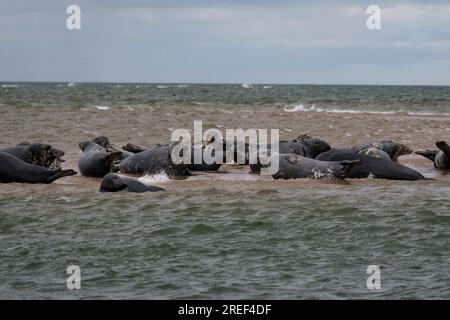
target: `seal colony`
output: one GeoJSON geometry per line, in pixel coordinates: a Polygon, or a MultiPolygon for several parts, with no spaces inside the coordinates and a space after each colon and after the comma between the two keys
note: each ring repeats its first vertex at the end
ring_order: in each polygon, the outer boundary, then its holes
{"type": "MultiPolygon", "coordinates": [[[[250,150],[254,150],[249,144],[245,144],[243,165],[249,165],[249,173],[258,173],[275,159],[279,162],[278,171],[272,175],[273,179],[296,179],[300,178],[336,180],[374,178],[381,179],[415,181],[427,179],[421,173],[397,162],[399,157],[414,152],[408,146],[391,140],[369,143],[342,149],[336,149],[323,140],[306,135],[301,135],[293,140],[277,142],[277,152],[271,152],[275,145],[266,145],[267,155],[262,163],[250,164],[250,150]]],[[[217,172],[223,163],[199,164],[176,163],[172,158],[172,152],[178,143],[162,144],[147,149],[128,142],[121,150],[116,149],[104,135],[94,139],[80,142],[79,147],[82,152],[79,162],[79,170],[82,176],[102,178],[99,189],[102,192],[113,192],[124,191],[140,193],[145,192],[165,191],[162,188],[144,183],[125,174],[140,175],[166,173],[172,180],[190,176],[194,171],[208,171],[217,172]]],[[[77,174],[74,170],[62,170],[64,152],[47,144],[22,142],[15,146],[0,149],[0,183],[51,183],[58,179],[77,174]]],[[[437,169],[450,169],[450,146],[444,141],[437,141],[437,150],[414,151],[431,160],[437,169]]],[[[235,163],[238,159],[236,144],[223,142],[224,149],[223,164],[226,160],[225,153],[231,151],[235,163]]],[[[211,147],[212,139],[200,145],[202,152],[211,147]]],[[[192,151],[200,146],[192,145],[192,151]]]]}

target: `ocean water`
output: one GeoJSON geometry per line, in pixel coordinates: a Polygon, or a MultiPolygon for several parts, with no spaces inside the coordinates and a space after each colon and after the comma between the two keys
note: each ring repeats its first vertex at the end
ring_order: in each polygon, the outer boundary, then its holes
{"type": "MultiPolygon", "coordinates": [[[[368,179],[339,182],[304,179],[281,181],[249,174],[246,166],[226,166],[217,173],[198,173],[184,180],[170,180],[164,175],[141,178],[165,188],[167,192],[140,194],[119,193],[105,194],[97,192],[101,180],[76,176],[61,179],[50,185],[0,184],[0,297],[8,299],[186,299],[361,299],[449,299],[450,293],[450,174],[434,169],[430,161],[415,155],[407,155],[399,160],[435,180],[411,182],[368,179]],[[81,290],[68,290],[66,268],[75,264],[81,268],[81,290]],[[371,265],[379,266],[381,273],[381,289],[367,289],[367,267],[371,265]]],[[[119,147],[129,142],[148,147],[169,141],[172,130],[179,128],[193,129],[193,120],[202,120],[205,128],[278,128],[282,139],[294,138],[300,133],[307,132],[339,147],[386,139],[395,139],[407,144],[413,149],[431,149],[437,139],[450,139],[450,87],[325,86],[253,84],[136,84],[0,83],[0,147],[14,145],[23,141],[50,143],[66,152],[64,168],[77,169],[80,152],[78,142],[106,134],[115,146],[119,147]]]]}

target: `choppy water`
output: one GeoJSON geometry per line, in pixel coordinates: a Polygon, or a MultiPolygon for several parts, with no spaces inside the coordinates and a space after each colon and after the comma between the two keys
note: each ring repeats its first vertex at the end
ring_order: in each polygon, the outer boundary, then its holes
{"type": "MultiPolygon", "coordinates": [[[[323,298],[450,298],[450,176],[432,168],[431,162],[416,156],[405,156],[402,162],[437,180],[416,182],[394,182],[371,179],[338,183],[305,180],[278,181],[247,174],[247,168],[229,168],[223,173],[197,175],[182,181],[156,180],[169,191],[162,193],[138,194],[102,194],[97,192],[99,180],[78,176],[62,179],[51,185],[0,184],[0,298],[267,298],[278,299],[323,298]],[[66,288],[66,267],[77,264],[82,271],[81,290],[73,291],[66,288]],[[381,266],[381,290],[368,290],[366,268],[370,265],[381,266]]],[[[67,168],[76,168],[80,153],[76,143],[100,134],[108,135],[117,147],[129,141],[146,146],[168,141],[172,128],[192,128],[192,120],[203,120],[206,127],[279,128],[283,138],[293,138],[300,132],[309,132],[339,146],[392,138],[408,143],[412,148],[432,148],[436,139],[450,139],[450,87],[388,87],[240,85],[108,84],[5,84],[0,84],[0,146],[12,145],[25,140],[47,142],[66,151],[67,168]]]]}

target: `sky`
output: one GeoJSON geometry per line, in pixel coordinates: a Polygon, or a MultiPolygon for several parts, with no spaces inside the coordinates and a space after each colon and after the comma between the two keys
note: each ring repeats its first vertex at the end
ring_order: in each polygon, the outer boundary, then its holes
{"type": "Polygon", "coordinates": [[[376,1],[360,1],[221,0],[0,0],[0,81],[136,82],[217,83],[275,83],[320,84],[450,85],[450,1],[376,1]],[[66,25],[67,7],[74,4],[81,8],[81,30],[69,30],[66,25]],[[369,30],[366,25],[369,14],[365,12],[369,5],[378,5],[381,10],[381,30],[369,30]]]}

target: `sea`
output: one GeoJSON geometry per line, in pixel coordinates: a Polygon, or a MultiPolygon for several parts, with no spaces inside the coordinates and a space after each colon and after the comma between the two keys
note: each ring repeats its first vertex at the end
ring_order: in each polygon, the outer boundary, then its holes
{"type": "MultiPolygon", "coordinates": [[[[400,162],[417,170],[430,179],[423,181],[392,181],[367,178],[341,181],[308,179],[278,180],[249,173],[248,165],[226,164],[217,172],[197,172],[185,179],[171,179],[163,173],[136,178],[165,188],[164,192],[137,194],[123,192],[106,194],[98,191],[101,179],[76,176],[63,178],[50,185],[0,184],[0,298],[5,299],[450,299],[450,171],[434,169],[432,162],[418,155],[413,154],[400,157],[400,162]],[[73,289],[71,265],[78,269],[80,289],[73,289]]],[[[104,134],[117,149],[129,142],[147,148],[170,142],[172,131],[182,128],[193,132],[194,121],[202,121],[203,129],[279,129],[280,139],[289,140],[305,133],[322,139],[339,148],[391,139],[407,144],[413,150],[434,149],[437,140],[450,140],[450,87],[426,86],[389,86],[242,84],[141,83],[25,83],[1,82],[0,87],[0,148],[27,141],[46,143],[65,151],[63,168],[78,170],[80,154],[78,143],[104,134]]]]}

